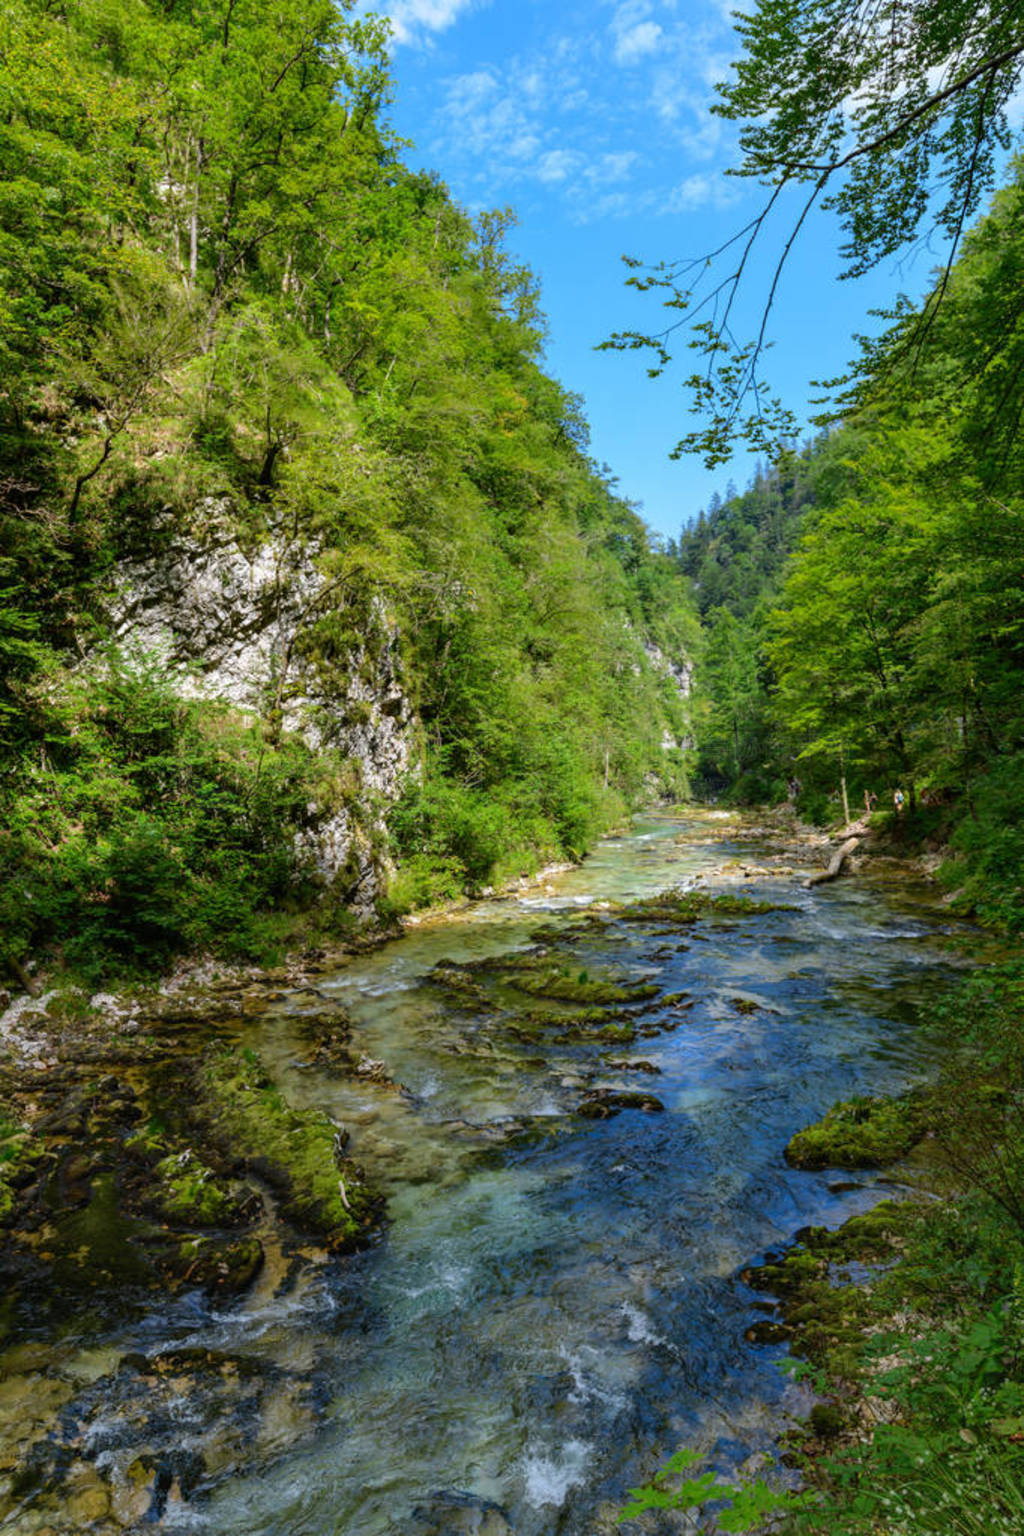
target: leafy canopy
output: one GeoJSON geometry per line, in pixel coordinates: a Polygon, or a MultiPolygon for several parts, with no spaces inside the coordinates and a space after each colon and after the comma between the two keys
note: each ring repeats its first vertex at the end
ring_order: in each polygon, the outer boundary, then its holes
{"type": "Polygon", "coordinates": [[[740,161],[732,173],[764,185],[767,193],[757,214],[718,250],[649,267],[630,257],[632,287],[660,292],[671,318],[661,332],[616,332],[605,347],[654,351],[653,377],[669,365],[674,337],[688,332],[701,364],[685,381],[696,409],[707,420],[681,439],[674,453],[700,451],[710,467],[727,459],[737,436],[770,453],[793,431],[794,416],[770,393],[762,371],[771,314],[788,256],[815,204],[837,211],[846,238],[841,250],[850,278],[907,249],[921,234],[940,233],[947,248],[943,292],[964,232],[993,187],[999,160],[1012,142],[1006,112],[1024,73],[1024,5],[948,0],[760,0],[750,15],[738,15],[735,26],[743,51],[713,110],[739,125],[740,161]],[[734,319],[740,295],[758,282],[757,270],[765,273],[759,298],[760,322],[752,336],[738,334],[734,319]]]}

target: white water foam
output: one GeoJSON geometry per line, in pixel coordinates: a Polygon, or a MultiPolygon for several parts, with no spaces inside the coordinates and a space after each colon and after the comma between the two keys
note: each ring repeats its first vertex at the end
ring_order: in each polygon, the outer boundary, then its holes
{"type": "Polygon", "coordinates": [[[584,1357],[588,1355],[595,1361],[600,1362],[598,1350],[585,1346],[575,1354],[563,1345],[558,1352],[565,1362],[573,1381],[573,1387],[569,1394],[569,1401],[578,1405],[597,1402],[611,1409],[622,1409],[626,1404],[626,1398],[622,1393],[604,1383],[588,1372],[584,1357]]]}
{"type": "Polygon", "coordinates": [[[627,1335],[630,1341],[636,1343],[649,1343],[672,1348],[670,1341],[654,1331],[649,1318],[640,1307],[628,1301],[622,1303],[620,1309],[627,1323],[627,1335]]]}
{"type": "Polygon", "coordinates": [[[526,1500],[535,1509],[550,1507],[561,1507],[572,1488],[583,1485],[586,1480],[586,1470],[593,1452],[593,1446],[584,1441],[570,1440],[557,1450],[549,1453],[542,1450],[528,1450],[523,1466],[526,1500]]]}

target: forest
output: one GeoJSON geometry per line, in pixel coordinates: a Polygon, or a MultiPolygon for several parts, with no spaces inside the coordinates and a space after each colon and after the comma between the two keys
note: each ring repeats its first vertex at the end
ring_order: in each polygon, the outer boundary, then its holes
{"type": "MultiPolygon", "coordinates": [[[[791,238],[822,196],[844,225],[849,276],[892,258],[929,215],[949,242],[922,300],[896,299],[807,434],[760,376],[779,260],[755,340],[698,317],[683,450],[724,465],[738,436],[762,456],[746,490],[729,484],[664,547],[592,452],[582,400],[548,373],[540,285],[516,255],[513,211],[466,212],[436,175],[413,169],[391,123],[393,35],[356,0],[8,0],[0,17],[0,1010],[0,1523],[24,1534],[145,1529],[474,1533],[695,1529],[845,1536],[1020,1536],[1024,1531],[1024,862],[1024,169],[1007,126],[1024,52],[1019,13],[932,0],[763,0],[736,19],[740,60],[716,110],[740,124],[741,174],[798,194],[791,238]],[[853,821],[870,852],[865,878],[812,894],[811,865],[853,821]],[[141,643],[178,604],[200,642],[141,643]]],[[[634,287],[668,295],[669,330],[611,338],[669,368],[678,314],[700,304],[690,267],[631,268],[634,287]]],[[[749,276],[747,244],[714,296],[719,317],[749,276]]]]}
{"type": "Polygon", "coordinates": [[[1024,166],[1015,161],[989,210],[968,236],[944,287],[941,307],[910,310],[864,351],[853,372],[854,401],[839,420],[756,474],[747,491],[718,500],[683,530],[671,553],[692,583],[703,624],[698,773],[711,792],[725,791],[749,803],[778,802],[798,780],[798,807],[812,819],[835,819],[847,805],[856,816],[869,794],[886,810],[901,786],[911,811],[908,834],[949,850],[942,877],[963,907],[1014,933],[1024,924],[1020,871],[1024,864],[1024,689],[1024,524],[1020,507],[1022,346],[1018,255],[1024,206],[1024,166]]]}
{"type": "Polygon", "coordinates": [[[696,628],[684,581],[590,459],[580,403],[539,366],[545,324],[534,279],[506,251],[507,209],[469,219],[435,178],[406,170],[386,119],[389,82],[384,25],[323,0],[305,0],[273,18],[256,7],[93,0],[67,7],[16,0],[2,17],[0,409],[0,942],[8,969],[51,955],[98,978],[112,967],[154,968],[179,951],[276,954],[309,926],[343,924],[351,891],[342,877],[326,892],[298,851],[308,804],[364,806],[356,764],[341,750],[314,752],[282,725],[283,681],[269,677],[255,714],[182,698],[163,666],[114,642],[108,604],[120,568],[225,525],[244,550],[282,539],[309,552],[323,586],[295,642],[329,694],[352,670],[369,634],[398,632],[402,681],[422,733],[380,857],[402,867],[386,899],[390,911],[447,898],[582,852],[655,784],[684,788],[685,701],[649,652],[681,658],[696,628]]]}

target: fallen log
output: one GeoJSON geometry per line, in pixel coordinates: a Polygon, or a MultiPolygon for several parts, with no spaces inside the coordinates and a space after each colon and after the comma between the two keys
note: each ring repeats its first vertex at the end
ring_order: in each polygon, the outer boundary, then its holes
{"type": "Polygon", "coordinates": [[[33,998],[41,997],[42,989],[39,983],[34,979],[20,962],[8,956],[5,961],[8,971],[33,998]]]}
{"type": "Polygon", "coordinates": [[[810,888],[833,881],[840,876],[847,861],[859,846],[860,838],[852,838],[845,842],[833,856],[826,870],[817,873],[804,882],[804,888],[810,888]]]}

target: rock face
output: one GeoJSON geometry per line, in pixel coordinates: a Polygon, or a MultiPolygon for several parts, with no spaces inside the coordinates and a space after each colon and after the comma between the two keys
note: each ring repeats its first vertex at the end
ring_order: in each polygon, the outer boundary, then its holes
{"type": "MultiPolygon", "coordinates": [[[[649,640],[644,642],[644,650],[654,670],[670,680],[684,705],[688,704],[692,693],[693,673],[693,666],[688,657],[678,659],[669,657],[655,644],[649,640]]],[[[688,736],[677,740],[667,729],[662,744],[666,751],[678,748],[688,749],[694,746],[693,740],[688,736]]]]}
{"type": "Polygon", "coordinates": [[[118,565],[108,610],[113,638],[127,652],[159,661],[182,697],[223,701],[298,734],[312,750],[335,749],[348,759],[359,782],[353,806],[316,820],[316,806],[310,806],[311,826],[301,836],[301,843],[327,884],[344,874],[355,888],[355,906],[369,906],[381,888],[380,824],[383,808],[395,798],[412,761],[414,721],[401,681],[397,634],[379,605],[373,606],[340,670],[335,657],[329,667],[308,643],[312,628],[331,602],[331,585],[316,561],[316,551],[273,530],[258,544],[244,546],[226,504],[210,500],[202,508],[203,533],[171,533],[162,553],[118,565]]]}

